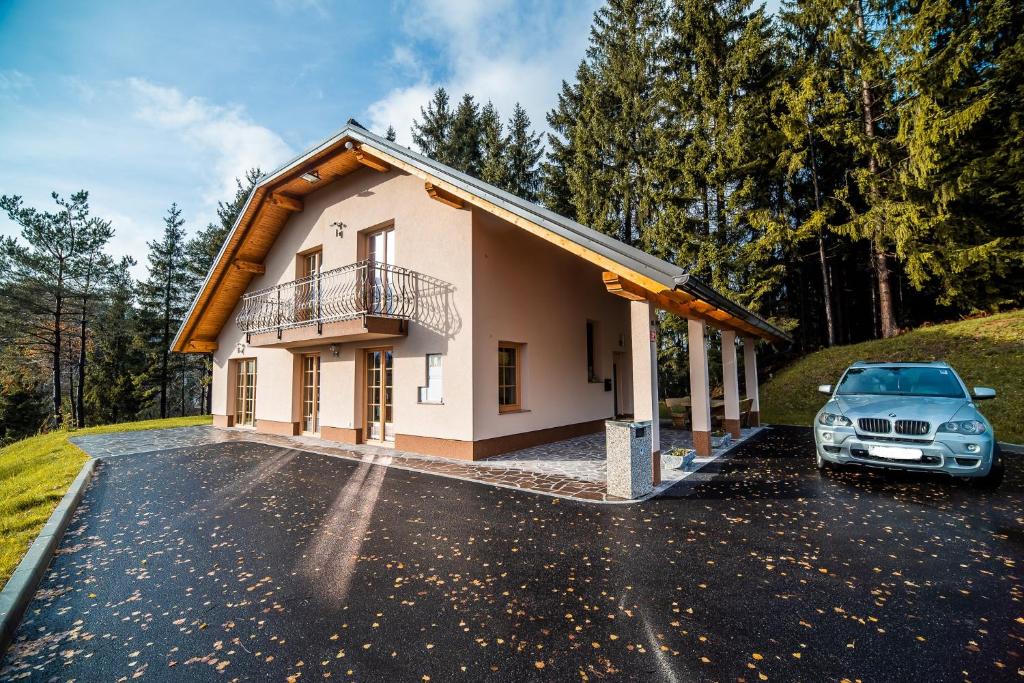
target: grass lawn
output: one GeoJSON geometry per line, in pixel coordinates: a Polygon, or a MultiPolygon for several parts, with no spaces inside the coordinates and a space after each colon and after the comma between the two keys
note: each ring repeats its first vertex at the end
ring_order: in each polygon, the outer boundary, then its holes
{"type": "Polygon", "coordinates": [[[87,459],[87,455],[68,441],[68,437],[92,434],[143,430],[209,424],[212,419],[208,416],[160,419],[87,428],[70,432],[60,431],[24,439],[0,449],[0,586],[6,582],[87,459]]]}
{"type": "Polygon", "coordinates": [[[809,425],[826,398],[815,391],[818,384],[836,384],[843,370],[856,360],[880,361],[945,360],[953,366],[968,386],[985,386],[997,389],[997,399],[979,403],[980,410],[991,422],[999,441],[1024,444],[1024,309],[992,316],[921,328],[888,340],[878,340],[821,350],[803,358],[779,372],[761,388],[761,413],[763,421],[770,423],[809,425]]]}

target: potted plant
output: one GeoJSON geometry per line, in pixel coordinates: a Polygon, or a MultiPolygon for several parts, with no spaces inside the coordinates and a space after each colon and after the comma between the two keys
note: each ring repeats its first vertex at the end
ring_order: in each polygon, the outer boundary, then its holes
{"type": "Polygon", "coordinates": [[[729,445],[731,442],[731,434],[720,429],[713,432],[711,438],[711,446],[713,449],[723,447],[729,445]]]}
{"type": "Polygon", "coordinates": [[[693,464],[695,457],[695,451],[690,448],[674,447],[663,454],[663,463],[671,468],[678,469],[684,469],[693,464]]]}

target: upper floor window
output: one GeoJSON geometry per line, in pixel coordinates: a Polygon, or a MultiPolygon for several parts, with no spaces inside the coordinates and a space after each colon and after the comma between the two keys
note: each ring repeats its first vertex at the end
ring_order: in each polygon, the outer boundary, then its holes
{"type": "Polygon", "coordinates": [[[395,238],[394,227],[389,228],[372,232],[366,235],[366,249],[367,259],[377,263],[394,264],[395,256],[395,238]]]}

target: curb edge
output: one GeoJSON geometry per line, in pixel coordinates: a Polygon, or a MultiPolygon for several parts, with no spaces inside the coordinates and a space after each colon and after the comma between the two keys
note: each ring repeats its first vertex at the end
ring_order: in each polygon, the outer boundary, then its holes
{"type": "Polygon", "coordinates": [[[90,457],[83,465],[79,473],[22,559],[0,593],[0,661],[2,661],[17,628],[40,583],[80,501],[85,488],[92,477],[98,459],[90,457]]]}

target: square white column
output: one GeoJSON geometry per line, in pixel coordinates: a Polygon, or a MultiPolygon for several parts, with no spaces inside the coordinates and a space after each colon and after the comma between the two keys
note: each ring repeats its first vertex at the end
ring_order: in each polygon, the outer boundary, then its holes
{"type": "Polygon", "coordinates": [[[753,337],[743,337],[745,380],[745,388],[746,398],[752,399],[750,419],[750,426],[759,426],[759,397],[756,350],[757,339],[753,337]]]}
{"type": "MultiPolygon", "coordinates": [[[[654,306],[649,301],[630,301],[630,330],[632,365],[634,421],[651,421],[652,438],[651,443],[652,453],[658,453],[660,448],[659,435],[657,360],[657,344],[654,306]]],[[[656,468],[654,480],[659,480],[660,470],[656,468]]]]}
{"type": "Polygon", "coordinates": [[[721,334],[723,381],[725,409],[724,413],[725,421],[725,429],[735,438],[740,438],[740,402],[738,380],[738,367],[736,349],[736,332],[729,330],[723,330],[721,334]]]}
{"type": "Polygon", "coordinates": [[[693,444],[697,455],[707,457],[711,452],[711,439],[710,390],[708,358],[706,344],[706,322],[698,319],[688,319],[688,333],[687,338],[689,355],[690,393],[693,444]]]}

